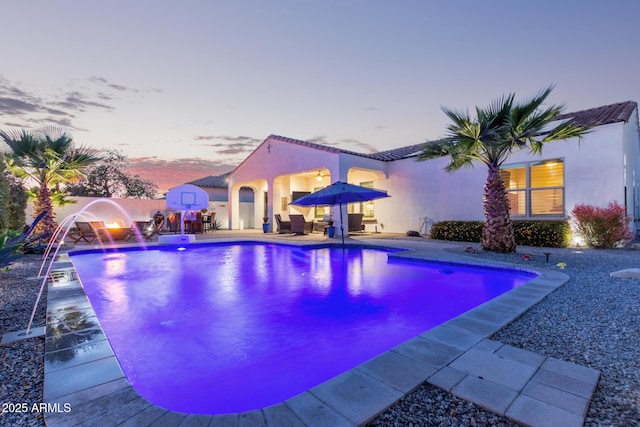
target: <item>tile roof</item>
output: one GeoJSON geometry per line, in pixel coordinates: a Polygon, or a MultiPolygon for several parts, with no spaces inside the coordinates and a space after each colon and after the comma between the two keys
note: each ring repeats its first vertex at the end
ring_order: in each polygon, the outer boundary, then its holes
{"type": "Polygon", "coordinates": [[[378,160],[385,161],[393,161],[416,156],[431,142],[424,142],[422,143],[393,149],[371,154],[370,156],[378,160]]]}
{"type": "Polygon", "coordinates": [[[187,183],[188,184],[204,187],[227,188],[228,186],[227,179],[231,172],[226,173],[218,176],[209,176],[194,180],[187,183]]]}
{"type": "MultiPolygon", "coordinates": [[[[224,188],[224,189],[228,188],[228,178],[232,171],[216,176],[208,176],[185,183],[195,185],[201,187],[224,188]]],[[[243,186],[239,189],[244,190],[252,190],[249,186],[243,186]]]]}
{"type": "Polygon", "coordinates": [[[281,136],[279,135],[271,135],[266,139],[273,139],[317,149],[334,153],[340,153],[353,155],[383,161],[390,161],[402,158],[401,153],[409,154],[412,150],[414,152],[419,149],[415,147],[424,146],[424,143],[396,149],[372,153],[361,153],[334,147],[281,136]]]}
{"type": "MultiPolygon", "coordinates": [[[[620,122],[628,122],[632,114],[637,108],[637,103],[633,101],[628,101],[619,103],[607,105],[579,111],[561,114],[556,118],[561,119],[566,119],[570,118],[573,123],[579,125],[587,125],[592,127],[620,122]]],[[[429,141],[413,145],[400,147],[395,149],[372,153],[360,153],[335,147],[287,137],[273,134],[267,137],[263,142],[272,139],[303,146],[315,149],[338,154],[346,154],[358,156],[386,162],[415,157],[420,153],[425,146],[436,141],[429,141]]],[[[216,177],[207,177],[191,182],[192,184],[197,185],[217,187],[218,186],[227,186],[226,181],[220,185],[213,185],[199,184],[200,181],[211,183],[216,183],[218,178],[222,177],[226,178],[229,173],[216,177]]]]}
{"type": "MultiPolygon", "coordinates": [[[[348,151],[337,148],[331,146],[323,145],[302,140],[295,139],[278,135],[272,134],[266,139],[272,139],[304,146],[316,149],[335,153],[346,152],[348,151]]],[[[349,152],[350,153],[356,154],[358,153],[349,152]]]]}
{"type": "Polygon", "coordinates": [[[637,109],[637,103],[632,101],[617,103],[575,112],[558,115],[558,119],[562,119],[573,118],[572,123],[583,126],[587,125],[592,127],[620,122],[629,122],[633,111],[637,109]]]}
{"type": "MultiPolygon", "coordinates": [[[[633,111],[637,109],[637,103],[632,101],[623,102],[559,115],[557,119],[564,119],[571,118],[573,123],[579,125],[588,125],[593,127],[608,124],[620,122],[629,122],[633,111]]],[[[365,154],[328,146],[276,135],[270,135],[269,138],[305,146],[329,152],[349,154],[373,159],[386,162],[398,160],[417,156],[429,142],[422,143],[374,153],[365,154]]]]}

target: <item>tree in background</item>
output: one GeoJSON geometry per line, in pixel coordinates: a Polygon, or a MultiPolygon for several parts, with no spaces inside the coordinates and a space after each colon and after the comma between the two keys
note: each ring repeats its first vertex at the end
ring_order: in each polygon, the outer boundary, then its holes
{"type": "Polygon", "coordinates": [[[51,236],[55,232],[56,224],[54,220],[53,203],[53,193],[58,200],[65,200],[57,196],[64,192],[66,185],[82,177],[85,168],[99,159],[86,148],[74,144],[71,136],[56,128],[49,127],[38,130],[32,131],[0,131],[0,137],[11,147],[12,153],[3,155],[8,170],[25,183],[34,182],[37,194],[34,200],[34,207],[33,218],[37,217],[43,212],[47,212],[39,222],[35,231],[37,235],[51,236]]]}
{"type": "Polygon", "coordinates": [[[0,157],[0,231],[11,230],[18,231],[23,229],[26,224],[25,212],[27,203],[28,196],[20,180],[8,171],[6,168],[4,157],[0,157]]]}
{"type": "Polygon", "coordinates": [[[142,179],[137,175],[132,176],[125,171],[129,166],[128,158],[122,153],[117,150],[108,150],[100,160],[88,168],[84,177],[74,184],[68,187],[69,194],[74,196],[97,197],[105,197],[154,198],[157,193],[157,186],[151,181],[142,179]]]}
{"type": "Polygon", "coordinates": [[[8,225],[9,215],[9,204],[11,200],[10,187],[8,177],[5,173],[5,168],[4,161],[0,159],[0,231],[9,229],[9,223],[8,225]]]}
{"type": "Polygon", "coordinates": [[[473,166],[474,160],[483,163],[489,168],[484,191],[485,224],[482,235],[482,245],[484,249],[497,252],[514,252],[516,248],[514,233],[509,214],[508,194],[500,175],[500,165],[514,154],[528,148],[532,154],[541,154],[544,143],[552,141],[580,137],[587,132],[588,128],[574,125],[571,121],[560,122],[552,128],[551,124],[563,110],[563,106],[553,105],[543,109],[541,107],[553,88],[549,87],[529,100],[518,104],[514,103],[515,94],[504,96],[496,100],[487,108],[476,107],[476,118],[471,118],[468,113],[456,112],[447,108],[442,109],[452,122],[447,126],[448,133],[447,138],[427,145],[418,160],[423,160],[450,155],[450,161],[446,168],[447,171],[454,171],[466,166],[473,166]]]}
{"type": "Polygon", "coordinates": [[[158,191],[157,185],[152,182],[153,181],[143,179],[136,175],[132,176],[126,175],[125,186],[127,190],[126,197],[137,198],[155,198],[158,191]]]}
{"type": "Polygon", "coordinates": [[[6,206],[6,210],[8,214],[7,228],[13,230],[22,230],[26,225],[26,210],[28,198],[28,194],[22,184],[21,180],[5,170],[4,175],[8,184],[10,197],[6,206]]]}

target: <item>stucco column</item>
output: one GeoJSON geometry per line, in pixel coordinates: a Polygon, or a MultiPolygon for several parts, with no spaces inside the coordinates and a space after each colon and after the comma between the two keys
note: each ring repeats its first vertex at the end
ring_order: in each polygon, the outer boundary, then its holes
{"type": "Polygon", "coordinates": [[[274,213],[273,207],[274,193],[274,180],[274,178],[267,179],[267,188],[266,190],[268,195],[267,199],[267,203],[266,210],[267,211],[266,216],[268,218],[269,228],[269,232],[273,232],[274,213]]]}
{"type": "Polygon", "coordinates": [[[269,220],[270,225],[272,221],[273,207],[273,179],[267,178],[260,185],[254,196],[254,204],[255,208],[254,215],[256,226],[256,228],[262,228],[263,218],[265,215],[269,220]],[[266,204],[265,206],[264,192],[267,192],[267,197],[266,204]]]}
{"type": "Polygon", "coordinates": [[[240,211],[240,207],[239,203],[240,197],[239,191],[240,189],[240,185],[229,186],[228,193],[228,218],[229,222],[228,229],[239,229],[239,225],[240,217],[239,213],[240,211]]]}

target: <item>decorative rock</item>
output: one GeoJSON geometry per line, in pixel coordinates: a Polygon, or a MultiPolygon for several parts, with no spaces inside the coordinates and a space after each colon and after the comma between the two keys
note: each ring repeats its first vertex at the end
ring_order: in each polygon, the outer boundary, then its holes
{"type": "Polygon", "coordinates": [[[640,268],[628,268],[630,269],[626,269],[617,271],[610,273],[611,278],[612,277],[623,278],[627,278],[631,279],[640,280],[640,268]]]}

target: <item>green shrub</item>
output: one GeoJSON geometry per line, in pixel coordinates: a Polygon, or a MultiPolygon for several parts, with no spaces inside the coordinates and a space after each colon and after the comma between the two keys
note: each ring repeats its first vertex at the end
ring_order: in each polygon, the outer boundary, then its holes
{"type": "Polygon", "coordinates": [[[517,246],[518,245],[546,247],[567,247],[570,241],[571,229],[567,220],[559,220],[557,221],[512,221],[517,246]]]}
{"type": "Polygon", "coordinates": [[[481,242],[483,222],[479,221],[443,221],[433,224],[430,230],[430,237],[433,239],[453,241],[476,242],[481,242]]]}
{"type": "MultiPolygon", "coordinates": [[[[517,246],[518,245],[548,247],[567,247],[570,240],[570,227],[568,222],[563,220],[553,221],[512,221],[517,246]]],[[[484,223],[480,221],[443,221],[435,223],[431,228],[430,237],[434,239],[453,241],[476,242],[481,242],[482,230],[484,223]]]]}

